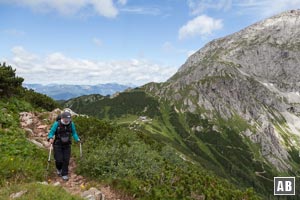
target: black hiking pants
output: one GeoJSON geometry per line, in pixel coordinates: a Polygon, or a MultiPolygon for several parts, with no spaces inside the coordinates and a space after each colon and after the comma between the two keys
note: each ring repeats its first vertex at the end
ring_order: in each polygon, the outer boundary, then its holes
{"type": "Polygon", "coordinates": [[[61,175],[63,176],[68,175],[68,169],[70,157],[71,151],[71,145],[68,145],[54,144],[54,156],[57,170],[61,170],[61,175]]]}

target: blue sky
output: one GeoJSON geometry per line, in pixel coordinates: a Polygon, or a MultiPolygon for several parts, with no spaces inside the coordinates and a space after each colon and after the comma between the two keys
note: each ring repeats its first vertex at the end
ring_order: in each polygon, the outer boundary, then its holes
{"type": "Polygon", "coordinates": [[[25,78],[25,83],[36,83],[85,84],[89,85],[113,82],[128,84],[141,85],[151,81],[160,82],[165,81],[173,75],[192,53],[198,50],[211,40],[222,37],[238,31],[258,21],[287,10],[300,8],[300,0],[150,0],[0,0],[0,62],[4,61],[16,68],[18,75],[25,78]]]}

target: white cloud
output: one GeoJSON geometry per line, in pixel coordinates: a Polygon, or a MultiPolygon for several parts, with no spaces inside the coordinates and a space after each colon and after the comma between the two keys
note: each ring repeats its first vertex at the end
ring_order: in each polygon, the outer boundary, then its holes
{"type": "Polygon", "coordinates": [[[97,12],[97,13],[106,17],[114,17],[118,14],[118,10],[117,9],[114,5],[113,1],[111,0],[92,0],[91,4],[92,3],[94,7],[94,8],[97,12]]]}
{"type": "MultiPolygon", "coordinates": [[[[116,17],[118,14],[118,9],[115,4],[113,0],[0,0],[0,3],[11,3],[15,4],[29,7],[34,10],[40,12],[46,12],[53,11],[53,10],[63,15],[72,15],[77,14],[84,11],[84,9],[94,8],[93,9],[95,10],[97,14],[105,17],[112,18],[116,17]]],[[[123,6],[128,2],[125,0],[119,0],[117,1],[115,0],[118,5],[123,6]]]]}
{"type": "Polygon", "coordinates": [[[156,16],[161,14],[162,12],[160,8],[158,7],[152,6],[154,7],[144,7],[129,6],[125,7],[121,9],[120,10],[120,11],[130,13],[144,15],[151,15],[156,16]]]}
{"type": "Polygon", "coordinates": [[[187,24],[181,27],[179,31],[179,39],[184,39],[190,37],[198,36],[203,37],[209,35],[211,35],[213,31],[221,29],[223,26],[222,20],[218,19],[215,19],[205,15],[200,15],[191,20],[187,22],[187,24]]]}
{"type": "Polygon", "coordinates": [[[190,9],[191,14],[193,15],[197,15],[201,14],[209,9],[219,10],[223,10],[226,11],[230,9],[232,5],[232,1],[234,0],[217,0],[219,1],[211,0],[188,0],[187,2],[190,9]]]}
{"type": "Polygon", "coordinates": [[[252,16],[268,17],[272,15],[277,14],[284,11],[294,9],[300,9],[300,0],[217,0],[219,1],[213,0],[187,0],[187,4],[190,10],[190,14],[195,15],[200,15],[207,12],[212,11],[210,10],[217,11],[232,11],[230,10],[236,11],[241,14],[254,15],[252,16]]]}
{"type": "Polygon", "coordinates": [[[234,4],[232,5],[235,7],[240,8],[241,12],[247,14],[260,15],[258,16],[267,17],[277,14],[284,11],[294,9],[299,9],[300,7],[300,0],[244,0],[238,1],[236,0],[234,4]]]}
{"type": "Polygon", "coordinates": [[[58,52],[43,56],[37,55],[27,51],[23,47],[19,46],[12,49],[12,56],[3,60],[15,68],[17,75],[23,77],[26,83],[36,83],[47,84],[51,83],[72,84],[86,84],[88,85],[93,84],[117,82],[123,84],[130,84],[141,85],[152,81],[157,82],[161,82],[166,80],[172,76],[177,71],[176,67],[165,66],[142,59],[121,60],[113,61],[95,61],[84,59],[71,58],[66,56],[62,53],[58,52]]]}
{"type": "MultiPolygon", "coordinates": [[[[35,61],[39,59],[40,58],[36,55],[27,51],[21,46],[15,46],[17,47],[13,47],[12,50],[11,50],[14,55],[18,55],[17,57],[13,57],[13,61],[19,64],[27,64],[27,63],[35,61]]],[[[27,67],[26,65],[25,67],[27,67]]]]}
{"type": "Polygon", "coordinates": [[[125,5],[127,2],[127,0],[118,0],[118,3],[122,5],[125,5]]]}

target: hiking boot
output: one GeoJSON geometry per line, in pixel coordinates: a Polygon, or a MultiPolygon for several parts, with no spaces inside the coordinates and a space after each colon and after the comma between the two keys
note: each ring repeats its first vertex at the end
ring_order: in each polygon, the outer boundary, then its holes
{"type": "Polygon", "coordinates": [[[62,178],[64,181],[68,181],[69,179],[67,175],[63,175],[65,176],[62,176],[62,178]]]}
{"type": "Polygon", "coordinates": [[[57,170],[57,175],[60,176],[61,176],[61,174],[62,170],[57,170]]]}

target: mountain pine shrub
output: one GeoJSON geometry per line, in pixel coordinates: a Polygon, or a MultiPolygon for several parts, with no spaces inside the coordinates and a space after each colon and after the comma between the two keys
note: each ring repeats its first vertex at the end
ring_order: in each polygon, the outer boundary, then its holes
{"type": "Polygon", "coordinates": [[[94,179],[111,183],[115,187],[133,195],[138,199],[195,199],[203,197],[207,199],[259,199],[251,189],[243,191],[237,189],[227,181],[219,178],[196,164],[190,163],[181,159],[174,149],[166,145],[157,145],[155,139],[147,143],[145,139],[150,136],[141,136],[148,133],[138,132],[125,128],[119,128],[97,119],[79,117],[74,119],[75,123],[78,124],[78,132],[82,134],[85,141],[83,145],[85,154],[83,159],[79,163],[78,170],[81,174],[94,179]]]}

